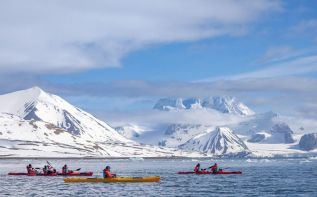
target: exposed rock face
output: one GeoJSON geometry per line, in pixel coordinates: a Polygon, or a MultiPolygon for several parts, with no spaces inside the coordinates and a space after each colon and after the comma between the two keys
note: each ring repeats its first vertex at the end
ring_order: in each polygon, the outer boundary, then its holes
{"type": "Polygon", "coordinates": [[[301,137],[299,144],[300,148],[303,150],[309,151],[317,148],[317,133],[312,133],[310,134],[306,134],[301,137]]]}
{"type": "Polygon", "coordinates": [[[294,133],[286,123],[278,123],[280,124],[276,124],[272,127],[271,131],[272,135],[280,134],[283,135],[284,139],[284,143],[293,143],[296,141],[293,138],[292,134],[294,133]]]}

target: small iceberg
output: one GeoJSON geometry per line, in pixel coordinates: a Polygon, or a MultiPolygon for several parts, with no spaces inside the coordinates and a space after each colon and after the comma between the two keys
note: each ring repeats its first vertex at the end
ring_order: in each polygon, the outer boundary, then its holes
{"type": "Polygon", "coordinates": [[[144,161],[144,158],[140,157],[130,157],[129,160],[132,161],[144,161]]]}

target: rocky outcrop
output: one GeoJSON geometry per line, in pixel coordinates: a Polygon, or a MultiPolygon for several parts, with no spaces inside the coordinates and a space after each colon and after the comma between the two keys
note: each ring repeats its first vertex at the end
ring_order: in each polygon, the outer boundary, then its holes
{"type": "Polygon", "coordinates": [[[309,151],[317,148],[317,133],[312,133],[310,134],[306,134],[301,137],[299,144],[299,146],[302,150],[309,151]]]}
{"type": "Polygon", "coordinates": [[[283,135],[284,141],[284,143],[293,143],[296,141],[293,138],[293,133],[294,133],[286,123],[278,123],[280,124],[276,124],[272,127],[271,131],[272,135],[278,135],[276,134],[283,135]]]}

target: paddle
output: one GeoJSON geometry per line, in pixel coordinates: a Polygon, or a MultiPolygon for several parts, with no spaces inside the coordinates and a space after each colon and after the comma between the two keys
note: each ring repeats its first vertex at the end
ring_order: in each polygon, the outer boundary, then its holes
{"type": "Polygon", "coordinates": [[[46,161],[48,165],[52,167],[52,165],[47,161],[46,161]]]}
{"type": "Polygon", "coordinates": [[[77,169],[73,171],[80,171],[82,169],[80,168],[77,169]]]}
{"type": "Polygon", "coordinates": [[[209,168],[202,169],[200,170],[204,171],[211,168],[212,167],[207,167],[209,168]]]}

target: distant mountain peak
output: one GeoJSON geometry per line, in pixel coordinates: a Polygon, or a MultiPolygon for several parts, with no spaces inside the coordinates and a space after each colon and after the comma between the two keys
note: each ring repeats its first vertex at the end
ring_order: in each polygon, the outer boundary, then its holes
{"type": "Polygon", "coordinates": [[[214,131],[198,135],[187,142],[181,146],[182,149],[202,152],[207,154],[218,155],[235,154],[239,154],[248,152],[248,148],[247,147],[244,143],[239,137],[235,135],[231,129],[227,127],[216,127],[214,131]]]}
{"type": "Polygon", "coordinates": [[[251,109],[234,97],[229,97],[211,96],[213,97],[208,97],[204,99],[196,98],[163,98],[158,100],[158,101],[153,108],[159,110],[165,111],[178,110],[198,109],[205,108],[211,109],[224,113],[242,115],[253,115],[254,113],[251,109]]]}

